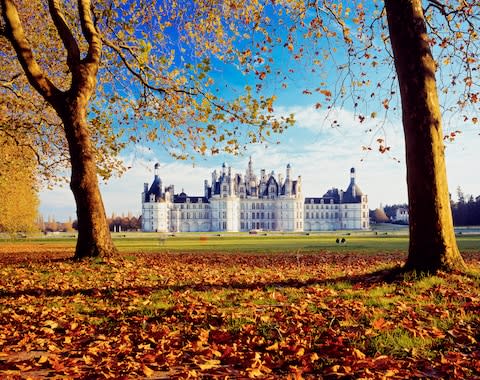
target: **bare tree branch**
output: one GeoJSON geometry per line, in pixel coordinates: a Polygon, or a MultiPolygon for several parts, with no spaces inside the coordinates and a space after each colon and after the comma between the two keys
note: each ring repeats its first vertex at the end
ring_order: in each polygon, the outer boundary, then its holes
{"type": "Polygon", "coordinates": [[[91,8],[91,0],[78,0],[78,6],[82,32],[89,46],[88,53],[85,61],[89,62],[99,64],[101,56],[102,44],[101,39],[92,19],[91,8]]]}
{"type": "Polygon", "coordinates": [[[34,56],[30,45],[25,36],[21,21],[16,7],[13,0],[0,0],[2,15],[6,25],[6,36],[10,41],[15,50],[20,63],[30,83],[44,98],[50,102],[55,102],[55,98],[62,93],[49,79],[44,73],[37,62],[34,56]]]}
{"type": "Polygon", "coordinates": [[[55,26],[66,50],[67,50],[67,64],[72,73],[77,70],[80,59],[80,51],[77,42],[74,37],[69,27],[61,10],[58,0],[49,0],[48,3],[51,16],[55,26]]]}

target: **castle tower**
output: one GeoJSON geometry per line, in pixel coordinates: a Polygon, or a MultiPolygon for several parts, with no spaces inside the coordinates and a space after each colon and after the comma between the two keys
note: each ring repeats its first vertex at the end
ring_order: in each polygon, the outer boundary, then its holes
{"type": "Polygon", "coordinates": [[[284,185],[285,187],[285,194],[286,196],[290,196],[292,192],[291,172],[291,165],[289,164],[287,164],[286,171],[286,176],[284,185]]]}
{"type": "Polygon", "coordinates": [[[356,198],[356,194],[355,177],[355,168],[352,167],[350,170],[350,186],[352,190],[352,197],[356,198]]]}

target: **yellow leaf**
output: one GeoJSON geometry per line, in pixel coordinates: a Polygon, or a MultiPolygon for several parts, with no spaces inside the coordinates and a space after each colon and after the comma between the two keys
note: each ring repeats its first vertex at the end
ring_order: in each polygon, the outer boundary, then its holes
{"type": "Polygon", "coordinates": [[[266,350],[269,351],[277,351],[279,349],[278,342],[276,342],[270,346],[266,347],[266,350]]]}
{"type": "Polygon", "coordinates": [[[366,355],[362,352],[356,348],[354,348],[353,351],[353,356],[357,359],[361,360],[365,359],[366,355]]]}
{"type": "Polygon", "coordinates": [[[296,352],[296,356],[300,357],[303,356],[305,351],[303,347],[302,347],[296,352]]]}
{"type": "Polygon", "coordinates": [[[213,360],[209,360],[202,364],[198,364],[198,366],[201,368],[199,369],[206,370],[211,369],[219,366],[221,362],[222,361],[215,359],[211,359],[213,360]]]}
{"type": "Polygon", "coordinates": [[[41,364],[42,364],[48,361],[48,356],[44,355],[43,355],[39,358],[38,363],[41,364]]]}
{"type": "Polygon", "coordinates": [[[59,326],[57,322],[51,320],[47,320],[44,324],[46,326],[50,327],[51,329],[55,329],[59,326]]]}
{"type": "Polygon", "coordinates": [[[142,370],[145,376],[148,377],[152,377],[154,375],[154,371],[150,368],[145,365],[143,365],[142,368],[142,370]]]}
{"type": "Polygon", "coordinates": [[[92,358],[89,356],[83,355],[83,361],[84,361],[86,365],[91,365],[93,362],[92,358]]]}

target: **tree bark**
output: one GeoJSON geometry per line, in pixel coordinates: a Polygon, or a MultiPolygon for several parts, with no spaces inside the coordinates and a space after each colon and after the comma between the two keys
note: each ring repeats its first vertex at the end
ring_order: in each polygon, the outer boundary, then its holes
{"type": "Polygon", "coordinates": [[[88,54],[81,60],[78,45],[62,14],[58,1],[49,0],[49,9],[56,28],[67,52],[67,64],[72,74],[71,88],[65,92],[59,90],[44,72],[36,60],[30,45],[24,33],[22,24],[14,0],[0,0],[1,15],[5,23],[6,35],[16,52],[19,61],[30,83],[45,100],[52,105],[62,121],[68,143],[72,170],[70,187],[74,195],[77,207],[78,233],[75,258],[80,259],[87,257],[109,257],[117,253],[111,237],[99,188],[96,169],[96,159],[87,120],[88,103],[96,88],[96,77],[100,62],[102,46],[100,37],[95,28],[92,18],[90,0],[77,0],[82,33],[88,44],[88,54]]]}
{"type": "Polygon", "coordinates": [[[58,110],[63,122],[69,148],[71,167],[71,178],[70,187],[74,195],[77,207],[78,235],[75,253],[75,259],[80,259],[88,257],[110,257],[116,255],[117,251],[112,240],[101,195],[99,189],[96,168],[95,152],[92,146],[91,138],[86,117],[86,107],[83,103],[81,97],[76,96],[73,100],[68,99],[62,109],[58,110]]]}
{"type": "Polygon", "coordinates": [[[445,161],[443,136],[439,103],[435,78],[436,65],[430,49],[421,0],[385,0],[386,9],[391,42],[400,89],[402,108],[402,118],[405,137],[408,193],[409,201],[409,230],[410,234],[408,258],[405,266],[405,270],[416,270],[426,272],[434,272],[438,270],[465,270],[465,265],[456,243],[449,197],[445,161]]]}

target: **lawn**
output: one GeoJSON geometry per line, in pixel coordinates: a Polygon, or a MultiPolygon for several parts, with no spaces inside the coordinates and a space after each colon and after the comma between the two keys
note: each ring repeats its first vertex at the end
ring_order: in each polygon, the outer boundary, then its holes
{"type": "Polygon", "coordinates": [[[401,236],[346,236],[346,244],[336,244],[336,235],[262,236],[222,236],[194,234],[170,237],[146,235],[115,237],[122,253],[120,258],[108,261],[94,260],[78,263],[70,261],[75,240],[59,238],[0,243],[0,378],[7,378],[187,378],[343,378],[480,378],[480,267],[479,238],[474,236],[459,236],[459,244],[472,271],[466,275],[440,273],[435,276],[403,276],[389,282],[383,277],[385,270],[400,265],[405,258],[407,239],[401,236]]]}

